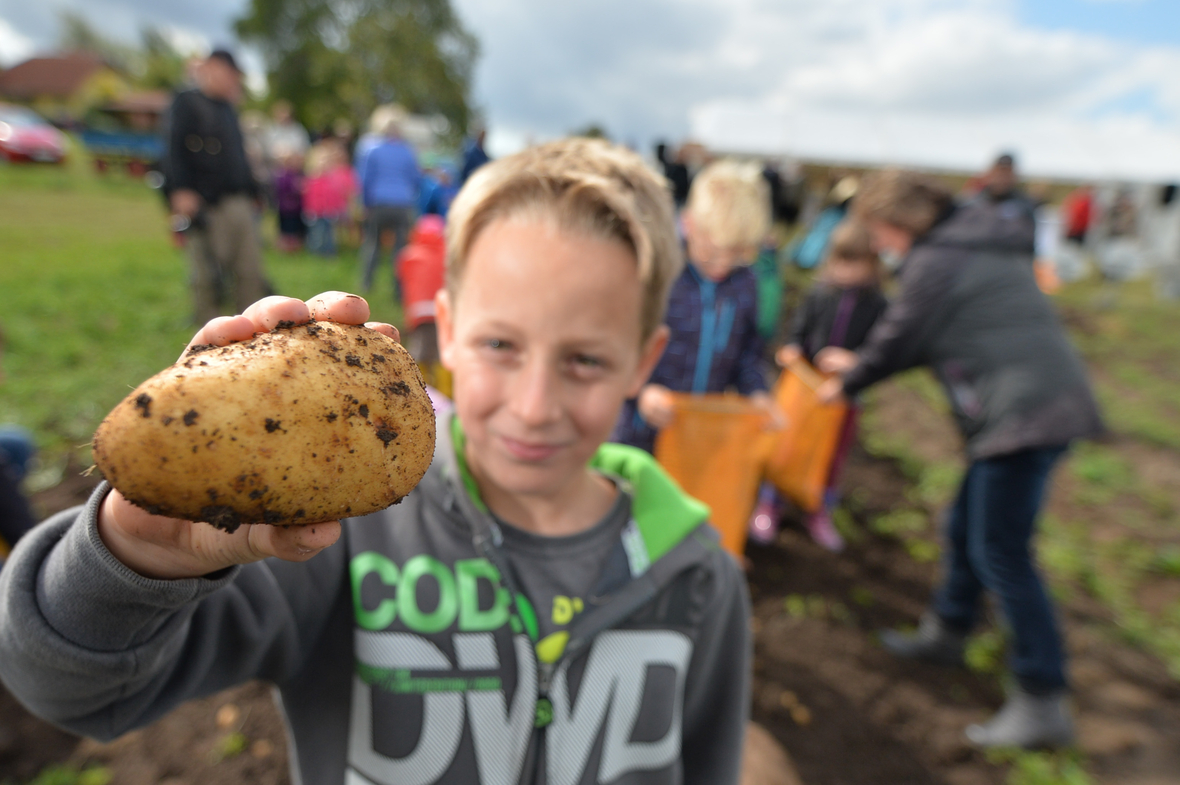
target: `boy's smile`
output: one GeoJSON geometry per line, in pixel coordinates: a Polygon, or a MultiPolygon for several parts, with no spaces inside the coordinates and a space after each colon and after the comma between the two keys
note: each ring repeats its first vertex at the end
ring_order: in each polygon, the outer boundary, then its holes
{"type": "Polygon", "coordinates": [[[563,230],[549,216],[526,214],[496,221],[481,231],[471,247],[455,303],[441,293],[438,311],[441,358],[454,374],[455,406],[467,438],[466,458],[486,503],[499,515],[520,526],[551,534],[571,533],[594,524],[609,507],[614,490],[589,472],[585,465],[610,434],[624,399],[636,394],[663,349],[663,330],[644,343],[641,339],[641,286],[634,252],[622,242],[563,230]]]}

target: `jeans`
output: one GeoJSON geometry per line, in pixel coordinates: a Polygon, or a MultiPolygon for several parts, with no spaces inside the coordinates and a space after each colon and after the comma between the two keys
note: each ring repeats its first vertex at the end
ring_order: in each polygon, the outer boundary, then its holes
{"type": "Polygon", "coordinates": [[[1066,447],[1032,449],[973,462],[969,467],[949,517],[947,529],[948,548],[945,558],[945,580],[935,597],[933,610],[949,628],[966,635],[975,624],[982,592],[987,589],[996,596],[1013,633],[1014,643],[1010,656],[1010,668],[1023,690],[1035,694],[1044,694],[1065,688],[1064,652],[1054,611],[1032,558],[1030,543],[1050,471],[1066,447]]]}
{"type": "Polygon", "coordinates": [[[335,234],[335,224],[332,219],[325,217],[316,217],[309,223],[305,247],[310,253],[326,256],[332,256],[336,255],[335,234]]]}
{"type": "MultiPolygon", "coordinates": [[[[415,218],[414,208],[409,206],[378,205],[369,208],[366,215],[364,227],[364,237],[360,254],[363,264],[362,291],[367,294],[370,290],[375,271],[381,255],[381,237],[386,230],[393,230],[395,237],[392,255],[394,260],[408,241],[410,232],[415,218]]],[[[396,300],[398,290],[396,273],[393,277],[394,296],[396,300]]]]}

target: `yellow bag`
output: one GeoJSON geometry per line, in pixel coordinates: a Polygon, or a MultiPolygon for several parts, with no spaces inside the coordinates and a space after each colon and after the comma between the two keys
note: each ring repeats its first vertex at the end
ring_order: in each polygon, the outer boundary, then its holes
{"type": "Polygon", "coordinates": [[[672,424],[658,433],[655,444],[655,457],[686,493],[700,500],[711,508],[710,522],[719,530],[723,547],[736,556],[742,556],[747,534],[748,520],[753,510],[761,477],[761,461],[757,447],[767,424],[767,413],[741,396],[717,394],[697,395],[674,393],[676,414],[672,424]]]}
{"type": "Polygon", "coordinates": [[[823,404],[815,391],[826,378],[804,360],[798,360],[782,371],[774,391],[775,402],[786,418],[785,427],[775,433],[765,467],[765,477],[785,496],[806,512],[815,512],[822,504],[833,460],[838,448],[848,410],[845,402],[823,404]]]}

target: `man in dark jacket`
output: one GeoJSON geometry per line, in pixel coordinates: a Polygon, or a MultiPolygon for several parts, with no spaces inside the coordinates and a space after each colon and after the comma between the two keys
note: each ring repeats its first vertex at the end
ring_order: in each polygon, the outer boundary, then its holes
{"type": "Polygon", "coordinates": [[[232,280],[234,309],[240,313],[245,307],[270,293],[263,270],[260,243],[255,216],[259,188],[250,170],[234,105],[241,97],[242,75],[231,52],[216,49],[197,69],[197,88],[177,94],[168,113],[166,171],[175,226],[186,229],[186,242],[192,267],[191,282],[195,307],[195,322],[202,324],[220,314],[222,302],[228,299],[223,283],[232,280]]]}
{"type": "Polygon", "coordinates": [[[883,172],[865,184],[852,209],[869,224],[876,246],[907,256],[901,270],[899,292],[858,353],[828,349],[817,358],[821,368],[843,374],[821,389],[821,396],[852,395],[894,373],[918,366],[930,366],[942,383],[965,441],[970,464],[949,517],[945,580],[915,634],[884,633],[883,643],[898,656],[959,663],[985,588],[997,596],[1015,637],[1010,665],[1019,686],[992,721],[966,729],[969,738],[981,747],[1065,745],[1073,739],[1073,727],[1064,703],[1067,686],[1062,645],[1052,607],[1031,558],[1029,545],[1051,468],[1073,440],[1098,435],[1103,427],[1083,366],[1034,280],[1032,224],[1020,212],[1004,209],[1004,203],[981,199],[955,209],[948,192],[932,181],[910,172],[883,172]]]}

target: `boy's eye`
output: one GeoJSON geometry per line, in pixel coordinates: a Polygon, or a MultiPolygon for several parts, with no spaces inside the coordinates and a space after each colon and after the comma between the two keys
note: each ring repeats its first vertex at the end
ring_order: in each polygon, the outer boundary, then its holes
{"type": "Polygon", "coordinates": [[[499,339],[490,339],[486,341],[486,347],[497,350],[502,349],[507,349],[511,348],[511,344],[506,341],[499,339]]]}
{"type": "Polygon", "coordinates": [[[598,358],[587,355],[576,355],[573,359],[576,364],[586,367],[592,367],[597,368],[603,365],[602,361],[598,358]]]}

